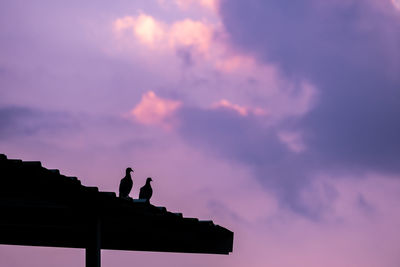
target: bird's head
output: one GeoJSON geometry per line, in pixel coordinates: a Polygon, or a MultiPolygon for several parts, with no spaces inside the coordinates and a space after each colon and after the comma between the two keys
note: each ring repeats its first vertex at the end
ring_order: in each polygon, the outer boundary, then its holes
{"type": "Polygon", "coordinates": [[[151,183],[149,182],[153,181],[151,177],[149,177],[146,179],[146,183],[151,183]]]}
{"type": "Polygon", "coordinates": [[[126,170],[126,173],[134,172],[132,168],[128,167],[126,170]]]}

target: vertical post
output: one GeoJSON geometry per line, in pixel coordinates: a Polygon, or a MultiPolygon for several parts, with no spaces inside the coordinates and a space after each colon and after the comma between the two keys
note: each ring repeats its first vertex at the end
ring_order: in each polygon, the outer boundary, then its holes
{"type": "Polygon", "coordinates": [[[96,219],[89,224],[88,235],[88,243],[86,249],[86,267],[100,267],[101,263],[101,226],[100,219],[98,218],[94,218],[96,219]]]}

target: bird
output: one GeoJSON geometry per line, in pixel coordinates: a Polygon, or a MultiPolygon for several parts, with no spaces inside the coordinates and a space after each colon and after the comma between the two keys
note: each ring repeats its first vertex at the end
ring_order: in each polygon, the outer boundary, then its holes
{"type": "Polygon", "coordinates": [[[150,199],[152,195],[153,191],[151,186],[150,183],[152,180],[151,176],[146,179],[146,184],[142,187],[140,188],[139,199],[144,199],[148,202],[150,202],[150,199]]]}
{"type": "Polygon", "coordinates": [[[126,170],[126,176],[121,179],[119,187],[119,197],[122,198],[129,198],[129,194],[131,191],[133,184],[133,183],[130,172],[134,172],[132,168],[128,167],[126,170]]]}

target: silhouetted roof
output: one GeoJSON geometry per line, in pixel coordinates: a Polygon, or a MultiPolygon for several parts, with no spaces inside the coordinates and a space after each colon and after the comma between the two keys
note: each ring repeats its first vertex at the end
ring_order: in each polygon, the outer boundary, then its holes
{"type": "Polygon", "coordinates": [[[98,217],[101,223],[101,249],[177,252],[227,254],[232,251],[234,233],[210,221],[200,221],[195,218],[184,218],[181,213],[170,213],[163,207],[157,207],[139,200],[131,200],[118,198],[114,192],[100,192],[97,187],[84,187],[76,177],[70,177],[60,174],[59,170],[50,170],[42,167],[41,162],[33,162],[10,159],[0,153],[0,243],[5,244],[84,248],[87,244],[93,221],[98,217]]]}

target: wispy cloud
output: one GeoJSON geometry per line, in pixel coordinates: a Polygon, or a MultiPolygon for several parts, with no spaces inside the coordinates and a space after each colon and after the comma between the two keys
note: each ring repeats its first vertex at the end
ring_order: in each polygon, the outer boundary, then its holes
{"type": "Polygon", "coordinates": [[[236,112],[240,115],[242,116],[246,116],[250,114],[261,116],[262,115],[267,115],[267,111],[261,108],[255,108],[251,107],[241,106],[237,104],[234,104],[225,99],[222,99],[212,105],[212,108],[217,109],[227,109],[232,110],[236,112]]]}

